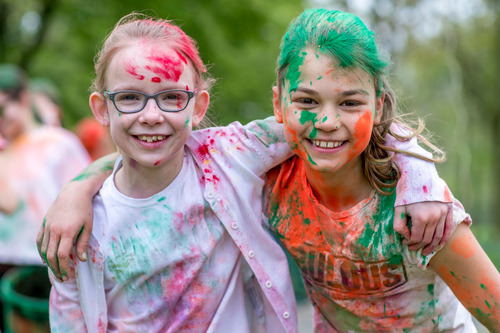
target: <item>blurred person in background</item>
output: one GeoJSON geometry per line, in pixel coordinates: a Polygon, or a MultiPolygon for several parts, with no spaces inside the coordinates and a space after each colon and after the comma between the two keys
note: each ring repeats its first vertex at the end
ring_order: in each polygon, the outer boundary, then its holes
{"type": "Polygon", "coordinates": [[[99,158],[108,154],[116,151],[116,148],[110,136],[109,128],[103,126],[94,118],[82,118],[77,124],[74,129],[74,131],[91,157],[92,161],[94,161],[99,158]]]}
{"type": "Polygon", "coordinates": [[[35,115],[35,119],[41,123],[46,125],[57,126],[62,126],[62,119],[63,115],[60,92],[54,82],[48,78],[40,77],[29,79],[29,88],[31,96],[32,105],[35,115]]]}
{"type": "Polygon", "coordinates": [[[0,152],[1,174],[0,183],[0,276],[13,267],[21,266],[42,265],[36,246],[36,236],[46,211],[57,195],[62,185],[74,177],[90,163],[90,157],[78,138],[71,132],[60,127],[41,124],[35,119],[27,76],[23,70],[13,64],[0,64],[0,135],[3,143],[0,152]]]}

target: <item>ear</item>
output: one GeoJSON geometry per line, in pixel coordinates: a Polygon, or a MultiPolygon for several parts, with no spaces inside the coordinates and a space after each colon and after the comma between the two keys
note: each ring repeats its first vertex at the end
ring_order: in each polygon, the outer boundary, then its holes
{"type": "Polygon", "coordinates": [[[376,98],[376,108],[374,116],[374,125],[379,125],[383,114],[384,103],[385,99],[385,93],[381,93],[381,95],[380,96],[376,98]]]}
{"type": "Polygon", "coordinates": [[[210,99],[210,95],[207,90],[202,90],[198,92],[197,93],[195,97],[195,105],[192,118],[192,123],[193,127],[195,127],[199,125],[203,119],[207,111],[209,105],[210,99]]]}
{"type": "Polygon", "coordinates": [[[273,104],[274,114],[275,118],[278,123],[283,123],[283,117],[281,105],[281,98],[277,86],[274,86],[273,89],[273,104]]]}
{"type": "Polygon", "coordinates": [[[93,92],[89,98],[89,104],[93,114],[97,121],[102,125],[109,128],[110,123],[109,119],[109,115],[107,106],[106,99],[103,94],[97,92],[93,92]]]}

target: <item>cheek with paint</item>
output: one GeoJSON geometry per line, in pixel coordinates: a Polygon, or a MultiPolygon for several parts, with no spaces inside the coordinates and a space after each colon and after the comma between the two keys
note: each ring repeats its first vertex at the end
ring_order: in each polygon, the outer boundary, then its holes
{"type": "Polygon", "coordinates": [[[357,121],[354,128],[354,145],[353,149],[350,154],[350,158],[353,158],[361,154],[367,147],[370,140],[373,127],[372,113],[371,110],[366,110],[357,121]]]}
{"type": "Polygon", "coordinates": [[[307,121],[312,123],[312,127],[309,136],[312,140],[313,139],[317,137],[317,130],[315,125],[317,121],[317,117],[316,113],[304,110],[300,112],[300,116],[299,120],[301,124],[301,125],[305,125],[307,121]]]}

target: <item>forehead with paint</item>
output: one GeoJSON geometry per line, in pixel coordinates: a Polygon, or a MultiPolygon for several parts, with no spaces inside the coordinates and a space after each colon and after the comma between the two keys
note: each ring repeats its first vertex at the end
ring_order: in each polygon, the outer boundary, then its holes
{"type": "Polygon", "coordinates": [[[324,94],[325,97],[331,94],[337,94],[344,90],[352,93],[357,92],[368,95],[374,99],[377,97],[373,76],[369,73],[362,69],[357,67],[344,67],[340,66],[337,60],[331,57],[331,55],[323,53],[311,48],[306,48],[301,52],[303,56],[301,64],[296,71],[287,76],[293,78],[293,80],[283,79],[283,101],[290,103],[292,100],[292,94],[298,91],[309,92],[320,95],[324,94]]]}
{"type": "Polygon", "coordinates": [[[319,53],[328,55],[337,62],[340,68],[359,68],[369,73],[377,80],[383,74],[385,63],[380,59],[373,34],[358,17],[348,13],[323,9],[310,9],[305,11],[293,21],[282,40],[280,54],[278,60],[278,88],[281,89],[285,81],[289,82],[291,90],[295,89],[299,81],[300,69],[307,54],[306,49],[312,49],[319,53]]]}
{"type": "Polygon", "coordinates": [[[171,47],[166,43],[156,42],[145,39],[141,39],[130,43],[131,44],[117,52],[112,59],[106,77],[106,83],[109,90],[136,90],[154,92],[159,90],[174,89],[178,89],[193,90],[195,85],[195,73],[191,64],[182,54],[171,47]]]}

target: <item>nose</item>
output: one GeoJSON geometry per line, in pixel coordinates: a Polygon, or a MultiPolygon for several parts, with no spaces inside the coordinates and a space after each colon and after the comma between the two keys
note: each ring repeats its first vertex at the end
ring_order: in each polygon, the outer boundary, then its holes
{"type": "Polygon", "coordinates": [[[323,107],[321,111],[318,115],[315,124],[316,129],[324,131],[333,131],[339,129],[341,126],[341,115],[339,111],[333,106],[327,106],[329,105],[323,107]]]}
{"type": "Polygon", "coordinates": [[[144,108],[140,113],[140,115],[139,122],[151,125],[158,124],[162,123],[164,120],[163,115],[164,111],[161,110],[158,106],[154,98],[150,98],[147,102],[144,108]]]}

